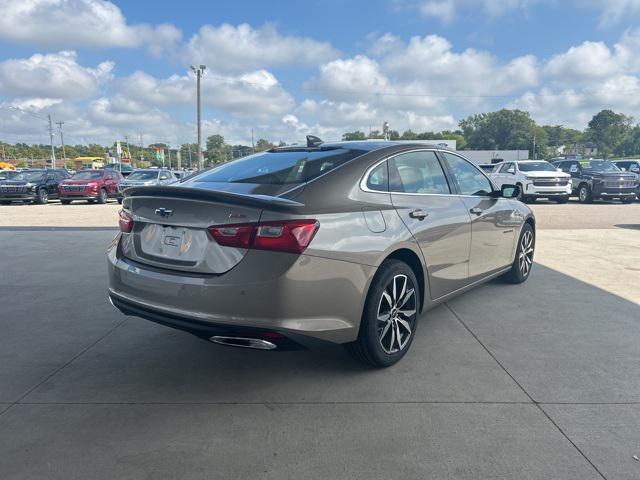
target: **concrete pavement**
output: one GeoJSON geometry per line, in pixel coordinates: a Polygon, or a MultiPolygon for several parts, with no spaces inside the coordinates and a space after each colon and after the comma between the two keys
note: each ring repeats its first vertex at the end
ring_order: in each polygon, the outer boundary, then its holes
{"type": "MultiPolygon", "coordinates": [[[[632,458],[640,453],[640,309],[632,294],[614,293],[579,279],[580,271],[563,272],[538,263],[528,283],[514,287],[494,280],[424,315],[411,351],[399,365],[383,371],[364,369],[337,347],[305,352],[256,352],[213,346],[190,335],[117,313],[106,300],[103,253],[114,232],[97,229],[23,230],[0,229],[3,258],[0,280],[0,479],[275,478],[371,479],[406,478],[630,479],[640,477],[640,463],[632,458]]],[[[567,247],[554,248],[550,230],[542,230],[538,242],[540,262],[563,265],[567,247]]],[[[606,276],[622,269],[612,262],[606,276]]],[[[572,245],[582,241],[563,238],[572,245]]]]}

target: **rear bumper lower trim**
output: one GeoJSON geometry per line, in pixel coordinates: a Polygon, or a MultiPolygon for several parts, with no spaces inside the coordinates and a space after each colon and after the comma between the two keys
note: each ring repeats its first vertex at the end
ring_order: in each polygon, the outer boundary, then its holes
{"type": "Polygon", "coordinates": [[[237,337],[247,337],[267,340],[277,346],[277,350],[296,350],[313,348],[335,344],[315,338],[289,332],[233,325],[205,322],[184,316],[172,314],[135,303],[118,295],[111,290],[108,297],[112,305],[126,315],[139,317],[159,324],[190,333],[207,340],[214,336],[237,337]],[[279,333],[284,338],[274,338],[273,333],[279,333]]]}

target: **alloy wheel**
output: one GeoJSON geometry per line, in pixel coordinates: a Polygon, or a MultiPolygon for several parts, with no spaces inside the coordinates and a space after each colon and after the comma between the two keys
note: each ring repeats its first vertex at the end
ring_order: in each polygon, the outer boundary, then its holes
{"type": "Polygon", "coordinates": [[[524,233],[522,237],[520,245],[519,262],[519,267],[523,277],[527,277],[530,272],[532,266],[534,250],[533,245],[533,232],[529,230],[524,233]]]}
{"type": "Polygon", "coordinates": [[[587,187],[584,186],[580,188],[579,193],[579,198],[581,202],[585,202],[587,200],[588,196],[588,192],[587,187]]]}
{"type": "Polygon", "coordinates": [[[406,274],[396,274],[385,288],[380,299],[377,314],[377,326],[378,340],[384,352],[390,355],[401,351],[406,347],[413,332],[417,311],[415,288],[406,274]]]}
{"type": "Polygon", "coordinates": [[[43,203],[47,203],[48,201],[48,193],[45,189],[41,189],[39,193],[39,198],[42,204],[43,203]]]}

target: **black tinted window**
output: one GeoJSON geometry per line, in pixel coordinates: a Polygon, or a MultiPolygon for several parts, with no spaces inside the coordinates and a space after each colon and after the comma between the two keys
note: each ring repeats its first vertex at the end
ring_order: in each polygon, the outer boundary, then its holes
{"type": "Polygon", "coordinates": [[[317,150],[282,150],[271,152],[264,152],[221,165],[193,178],[192,182],[242,183],[264,185],[285,185],[292,186],[307,182],[335,168],[364,153],[363,151],[340,148],[329,148],[317,150]]]}

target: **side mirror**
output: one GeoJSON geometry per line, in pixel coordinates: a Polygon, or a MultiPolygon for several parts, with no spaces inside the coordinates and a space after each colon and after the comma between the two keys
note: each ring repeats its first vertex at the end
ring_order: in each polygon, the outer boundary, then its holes
{"type": "Polygon", "coordinates": [[[556,168],[557,173],[558,172],[562,172],[562,169],[560,168],[556,168]]]}
{"type": "Polygon", "coordinates": [[[504,198],[517,198],[520,194],[520,187],[516,185],[503,184],[501,188],[501,190],[500,195],[504,198]]]}
{"type": "Polygon", "coordinates": [[[625,167],[619,167],[622,172],[627,171],[625,167]]]}

